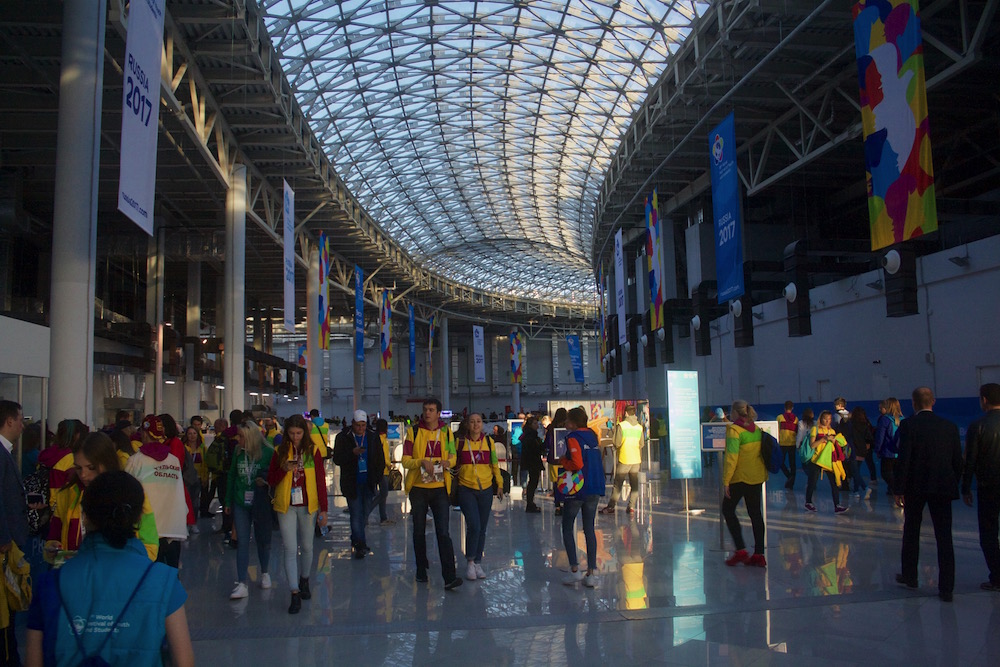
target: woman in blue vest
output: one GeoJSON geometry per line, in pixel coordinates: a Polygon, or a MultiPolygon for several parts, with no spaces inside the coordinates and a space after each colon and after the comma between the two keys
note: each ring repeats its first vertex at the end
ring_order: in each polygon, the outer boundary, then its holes
{"type": "Polygon", "coordinates": [[[144,494],[141,484],[125,471],[100,473],[88,486],[81,502],[87,533],[77,554],[60,569],[45,573],[39,580],[29,612],[27,666],[82,664],[85,660],[99,657],[109,664],[127,664],[133,667],[162,665],[161,648],[165,636],[175,665],[192,666],[194,659],[184,607],[186,594],[174,568],[150,561],[143,545],[134,535],[142,513],[144,494]]]}
{"type": "Polygon", "coordinates": [[[567,427],[573,430],[566,437],[567,447],[566,453],[560,460],[560,465],[563,469],[558,484],[565,493],[564,507],[562,515],[562,530],[564,543],[571,570],[562,583],[573,586],[581,580],[585,586],[592,588],[597,585],[597,546],[595,523],[599,498],[605,495],[606,486],[600,447],[596,434],[587,427],[588,420],[586,411],[580,407],[570,409],[567,416],[567,427]],[[586,574],[579,572],[575,534],[575,522],[577,514],[581,512],[587,552],[587,567],[586,574]]]}

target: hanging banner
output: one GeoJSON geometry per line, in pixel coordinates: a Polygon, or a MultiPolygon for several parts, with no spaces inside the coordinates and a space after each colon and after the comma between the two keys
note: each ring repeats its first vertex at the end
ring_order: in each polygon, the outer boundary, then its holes
{"type": "Polygon", "coordinates": [[[598,267],[598,285],[599,307],[599,320],[598,325],[600,340],[600,355],[599,363],[601,372],[605,373],[605,365],[604,358],[608,352],[607,337],[607,333],[605,328],[606,318],[606,310],[605,306],[606,288],[604,278],[603,264],[598,267]]]}
{"type": "Polygon", "coordinates": [[[307,362],[308,358],[307,351],[307,343],[301,343],[297,349],[297,364],[303,367],[307,367],[307,362]]]}
{"type": "Polygon", "coordinates": [[[855,42],[864,142],[872,250],[876,250],[935,231],[938,227],[928,116],[922,36],[917,0],[862,0],[853,6],[855,42]]]}
{"type": "Polygon", "coordinates": [[[294,236],[294,192],[286,181],[283,181],[283,241],[284,273],[284,327],[287,332],[295,333],[295,259],[294,236]]]}
{"type": "Polygon", "coordinates": [[[123,80],[118,209],[149,235],[153,235],[153,208],[154,204],[161,75],[161,61],[163,46],[164,0],[141,0],[130,3],[123,80]]]}
{"type": "Polygon", "coordinates": [[[667,370],[667,381],[668,426],[670,435],[670,479],[683,479],[702,478],[701,434],[698,377],[697,371],[671,371],[667,370]]]}
{"type": "Polygon", "coordinates": [[[473,325],[473,344],[474,366],[474,381],[478,383],[486,381],[485,348],[484,343],[484,327],[473,325]]]}
{"type": "Polygon", "coordinates": [[[428,385],[430,388],[433,375],[433,352],[435,337],[435,331],[437,316],[436,312],[430,316],[429,323],[428,354],[427,374],[428,380],[428,385]]]}
{"type": "Polygon", "coordinates": [[[416,349],[415,326],[415,318],[414,309],[412,305],[408,305],[409,329],[408,333],[409,335],[409,376],[416,376],[416,349]]]}
{"type": "Polygon", "coordinates": [[[646,240],[650,312],[651,316],[651,330],[655,331],[663,327],[663,300],[662,277],[663,268],[661,230],[658,215],[657,193],[655,189],[646,201],[645,208],[647,229],[646,240]]]}
{"type": "Polygon", "coordinates": [[[392,364],[391,305],[391,295],[389,290],[383,290],[381,303],[380,322],[381,370],[392,370],[392,364]]]}
{"type": "Polygon", "coordinates": [[[364,305],[363,292],[364,288],[363,275],[363,270],[356,264],[355,269],[355,318],[354,322],[355,326],[355,360],[364,363],[364,305]]]}
{"type": "Polygon", "coordinates": [[[328,279],[330,268],[330,257],[328,239],[325,232],[321,232],[319,242],[320,265],[319,270],[319,299],[317,313],[318,318],[319,350],[329,350],[330,328],[330,320],[329,316],[330,306],[328,292],[328,279]]]}
{"type": "Polygon", "coordinates": [[[616,313],[618,316],[618,345],[624,345],[627,340],[627,327],[626,322],[627,316],[625,302],[626,304],[625,292],[626,284],[624,263],[622,230],[618,229],[615,238],[615,283],[616,291],[616,313]]]}
{"type": "Polygon", "coordinates": [[[566,338],[575,382],[582,383],[585,381],[584,377],[583,358],[581,348],[581,343],[579,335],[568,335],[566,338]]]}
{"type": "Polygon", "coordinates": [[[723,304],[744,294],[743,254],[736,150],[734,114],[730,113],[709,135],[712,196],[716,250],[716,273],[718,288],[718,303],[723,304]]]}
{"type": "Polygon", "coordinates": [[[522,382],[523,362],[523,341],[520,332],[514,331],[510,333],[510,352],[511,384],[516,384],[522,382]]]}

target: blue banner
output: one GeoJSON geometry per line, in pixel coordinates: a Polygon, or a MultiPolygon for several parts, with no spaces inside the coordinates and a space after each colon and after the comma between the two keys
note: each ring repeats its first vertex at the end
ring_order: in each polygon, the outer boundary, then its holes
{"type": "Polygon", "coordinates": [[[364,305],[363,292],[364,288],[363,279],[363,271],[357,264],[355,267],[355,349],[356,353],[355,357],[358,362],[364,362],[364,323],[363,319],[364,305]]]}
{"type": "Polygon", "coordinates": [[[579,335],[569,335],[566,337],[575,382],[581,383],[585,382],[580,339],[579,335]]]}
{"type": "Polygon", "coordinates": [[[744,294],[743,253],[740,214],[740,201],[736,154],[734,114],[730,113],[709,135],[712,195],[716,249],[716,271],[718,287],[718,303],[723,304],[744,294]]]}
{"type": "Polygon", "coordinates": [[[667,397],[671,479],[702,478],[701,435],[698,375],[696,371],[667,371],[667,397]]]}
{"type": "Polygon", "coordinates": [[[410,376],[416,376],[416,352],[415,329],[415,320],[414,309],[412,305],[408,305],[409,325],[409,372],[410,376]]]}

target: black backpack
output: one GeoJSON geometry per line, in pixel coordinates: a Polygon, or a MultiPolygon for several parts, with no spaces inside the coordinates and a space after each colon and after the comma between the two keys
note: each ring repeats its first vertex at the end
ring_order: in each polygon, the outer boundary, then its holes
{"type": "Polygon", "coordinates": [[[783,459],[783,453],[778,442],[770,433],[762,430],[760,450],[762,459],[767,470],[771,473],[775,473],[780,472],[783,459]]]}

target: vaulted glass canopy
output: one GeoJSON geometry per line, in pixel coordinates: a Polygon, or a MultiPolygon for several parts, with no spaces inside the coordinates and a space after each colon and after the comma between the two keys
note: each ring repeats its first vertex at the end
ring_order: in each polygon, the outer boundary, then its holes
{"type": "Polygon", "coordinates": [[[706,9],[707,2],[627,0],[616,2],[525,0],[514,2],[464,2],[445,0],[262,0],[268,31],[299,103],[336,169],[372,217],[418,262],[436,273],[477,288],[556,301],[593,302],[595,291],[590,259],[595,202],[606,169],[635,110],[689,30],[690,23],[706,9]]]}

